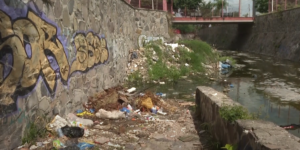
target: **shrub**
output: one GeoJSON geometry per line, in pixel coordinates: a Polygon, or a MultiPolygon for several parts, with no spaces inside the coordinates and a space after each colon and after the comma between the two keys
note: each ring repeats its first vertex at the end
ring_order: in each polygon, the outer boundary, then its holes
{"type": "Polygon", "coordinates": [[[224,119],[230,122],[232,122],[239,119],[256,119],[257,117],[253,114],[249,114],[248,110],[243,107],[244,106],[232,105],[234,106],[224,105],[226,106],[222,106],[219,111],[220,116],[224,119]]]}

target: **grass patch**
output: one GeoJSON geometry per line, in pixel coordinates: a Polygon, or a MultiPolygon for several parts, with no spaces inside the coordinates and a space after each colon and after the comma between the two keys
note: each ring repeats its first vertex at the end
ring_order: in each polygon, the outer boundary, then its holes
{"type": "Polygon", "coordinates": [[[234,106],[224,105],[226,106],[222,106],[219,111],[220,116],[224,119],[230,122],[234,122],[235,120],[244,119],[257,119],[258,117],[258,116],[254,114],[250,114],[247,109],[246,110],[243,106],[233,105],[234,106]]]}
{"type": "Polygon", "coordinates": [[[42,138],[46,137],[47,133],[47,132],[46,128],[42,127],[40,127],[40,126],[36,124],[31,122],[30,124],[29,122],[29,126],[28,128],[25,132],[24,137],[22,139],[22,144],[28,143],[31,144],[29,143],[34,143],[36,142],[38,138],[42,138]]]}
{"type": "Polygon", "coordinates": [[[197,72],[201,72],[205,70],[201,64],[202,63],[209,63],[216,62],[216,60],[217,54],[213,52],[211,47],[210,46],[210,45],[205,42],[197,40],[182,40],[178,42],[180,43],[178,44],[183,44],[187,47],[193,50],[193,52],[189,53],[188,58],[191,60],[188,62],[191,66],[192,70],[196,71],[197,72]]]}
{"type": "Polygon", "coordinates": [[[201,63],[209,63],[218,61],[217,57],[218,55],[212,51],[212,48],[206,43],[202,41],[196,40],[183,40],[178,43],[184,45],[189,48],[181,47],[177,47],[175,51],[176,52],[172,52],[171,47],[162,45],[162,43],[158,42],[151,42],[146,44],[145,49],[145,55],[147,58],[147,64],[149,80],[165,80],[170,79],[173,81],[177,81],[181,76],[185,76],[193,72],[204,72],[205,70],[201,63]],[[187,49],[192,49],[190,50],[187,49]]]}
{"type": "Polygon", "coordinates": [[[128,76],[128,80],[129,84],[138,84],[142,82],[143,80],[142,76],[139,70],[138,70],[136,71],[135,71],[129,75],[128,76]]]}

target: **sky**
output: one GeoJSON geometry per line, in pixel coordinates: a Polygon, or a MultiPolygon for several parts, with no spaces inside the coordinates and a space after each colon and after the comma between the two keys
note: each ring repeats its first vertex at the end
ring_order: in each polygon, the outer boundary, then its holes
{"type": "MultiPolygon", "coordinates": [[[[251,0],[240,0],[241,2],[241,16],[243,16],[247,14],[249,14],[249,5],[250,7],[250,13],[251,17],[253,13],[252,14],[253,6],[253,1],[251,0]]],[[[228,4],[229,2],[228,8],[228,12],[240,11],[239,10],[239,0],[227,0],[228,4]]],[[[209,2],[209,1],[213,2],[215,0],[205,0],[203,1],[209,2]]],[[[224,12],[226,12],[226,9],[224,9],[224,12]]]]}

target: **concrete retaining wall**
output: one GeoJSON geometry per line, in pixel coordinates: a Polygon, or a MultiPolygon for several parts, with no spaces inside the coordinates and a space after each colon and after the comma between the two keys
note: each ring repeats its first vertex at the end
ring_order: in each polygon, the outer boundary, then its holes
{"type": "Polygon", "coordinates": [[[138,38],[140,35],[169,37],[168,32],[168,20],[165,12],[140,9],[135,9],[122,0],[53,0],[54,6],[43,4],[42,0],[27,1],[17,0],[0,0],[0,149],[11,149],[19,146],[26,127],[30,121],[34,121],[40,114],[46,114],[50,117],[57,113],[62,116],[81,107],[83,102],[87,102],[87,97],[97,92],[117,85],[123,82],[126,75],[126,68],[129,50],[138,48],[138,38]]]}
{"type": "Polygon", "coordinates": [[[211,44],[215,44],[217,48],[222,49],[239,50],[262,54],[276,57],[282,59],[286,59],[299,62],[300,60],[299,53],[300,55],[299,39],[300,33],[300,29],[298,16],[300,15],[300,8],[296,8],[294,9],[288,10],[261,16],[257,16],[253,25],[239,24],[214,25],[210,28],[205,28],[199,31],[200,38],[207,42],[211,44]]]}
{"type": "Polygon", "coordinates": [[[285,130],[271,122],[267,121],[259,120],[238,120],[234,123],[231,123],[223,119],[219,114],[219,109],[224,105],[240,105],[240,104],[232,100],[225,95],[209,87],[201,86],[196,88],[196,104],[202,121],[210,124],[212,133],[215,139],[220,142],[223,146],[226,144],[230,144],[232,145],[237,144],[239,150],[284,150],[299,150],[300,148],[299,138],[289,133],[285,130]]]}

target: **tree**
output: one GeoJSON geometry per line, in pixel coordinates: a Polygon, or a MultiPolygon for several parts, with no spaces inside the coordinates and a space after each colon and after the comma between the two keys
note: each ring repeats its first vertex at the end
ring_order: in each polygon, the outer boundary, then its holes
{"type": "Polygon", "coordinates": [[[257,11],[261,13],[267,13],[268,11],[268,1],[270,0],[255,0],[255,5],[256,11],[257,11]]]}
{"type": "Polygon", "coordinates": [[[224,8],[222,9],[226,8],[228,6],[228,2],[225,0],[215,0],[214,4],[217,11],[223,10],[221,9],[224,8]]]}
{"type": "Polygon", "coordinates": [[[173,3],[175,8],[183,8],[187,7],[187,9],[196,9],[202,1],[203,0],[174,0],[174,1],[173,3]]]}

